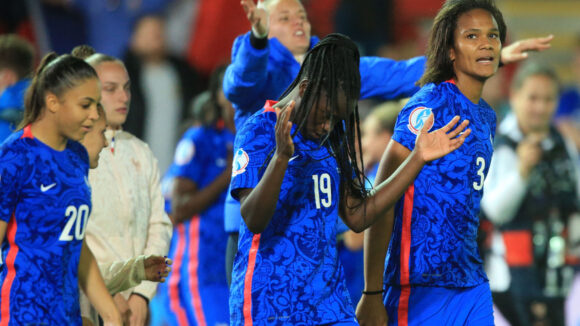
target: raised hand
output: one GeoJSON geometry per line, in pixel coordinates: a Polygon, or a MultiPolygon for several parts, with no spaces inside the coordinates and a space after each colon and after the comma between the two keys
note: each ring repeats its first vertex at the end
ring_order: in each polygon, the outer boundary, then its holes
{"type": "Polygon", "coordinates": [[[290,101],[290,103],[283,108],[275,108],[276,112],[277,119],[276,126],[276,153],[278,157],[289,159],[294,153],[294,144],[292,138],[291,132],[292,124],[289,120],[295,106],[295,101],[290,101]]]}
{"type": "Polygon", "coordinates": [[[420,157],[426,162],[437,159],[447,154],[460,147],[463,143],[465,139],[470,133],[471,129],[465,130],[469,122],[468,120],[464,120],[460,125],[450,132],[451,128],[456,125],[460,118],[459,116],[455,116],[450,122],[443,127],[432,132],[427,132],[434,125],[434,117],[432,112],[427,119],[423,127],[417,137],[415,143],[415,148],[419,153],[420,157]]]}
{"type": "MultiPolygon", "coordinates": [[[[248,19],[252,26],[252,28],[258,35],[256,36],[262,36],[267,35],[269,30],[268,23],[268,13],[263,8],[259,8],[254,2],[254,0],[241,0],[241,4],[243,8],[246,13],[248,19]]],[[[259,4],[262,0],[258,0],[259,4]]]]}
{"type": "Polygon", "coordinates": [[[549,35],[545,37],[531,38],[517,41],[503,48],[501,52],[501,60],[503,64],[514,63],[526,59],[529,51],[542,51],[550,48],[551,46],[550,42],[553,40],[554,36],[553,35],[549,35]]]}

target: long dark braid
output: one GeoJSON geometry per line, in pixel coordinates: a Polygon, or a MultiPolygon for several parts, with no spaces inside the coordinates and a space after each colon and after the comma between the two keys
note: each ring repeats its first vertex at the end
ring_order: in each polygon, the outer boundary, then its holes
{"type": "Polygon", "coordinates": [[[344,202],[342,196],[346,194],[362,199],[355,206],[360,205],[366,196],[364,185],[365,178],[362,166],[362,153],[357,154],[355,141],[361,149],[358,104],[361,85],[359,67],[360,56],[357,47],[348,37],[334,32],[325,37],[308,52],[305,58],[297,77],[280,98],[283,98],[299,85],[302,80],[307,79],[308,83],[299,105],[296,109],[291,120],[297,126],[294,133],[303,131],[311,111],[322,96],[326,96],[327,104],[331,109],[331,117],[338,117],[339,95],[343,92],[350,110],[344,119],[331,120],[332,131],[322,139],[321,146],[328,146],[337,163],[340,170],[340,176],[341,202],[344,202]]]}

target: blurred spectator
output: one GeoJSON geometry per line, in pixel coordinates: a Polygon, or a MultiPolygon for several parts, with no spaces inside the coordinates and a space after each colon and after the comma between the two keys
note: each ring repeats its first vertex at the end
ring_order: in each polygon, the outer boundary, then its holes
{"type": "Polygon", "coordinates": [[[13,34],[0,35],[0,144],[13,132],[20,121],[24,110],[24,97],[26,90],[30,84],[30,75],[33,69],[34,61],[34,50],[31,44],[19,37],[13,34]]]}
{"type": "MultiPolygon", "coordinates": [[[[84,17],[84,22],[86,30],[87,41],[82,43],[87,43],[95,48],[97,52],[116,57],[121,57],[128,45],[133,25],[139,17],[146,14],[160,13],[174,0],[42,0],[48,4],[54,6],[58,5],[68,7],[66,10],[80,12],[84,17]]],[[[70,33],[72,31],[68,30],[61,37],[70,33]]],[[[72,33],[78,33],[74,29],[72,33]]]]}
{"type": "Polygon", "coordinates": [[[556,115],[556,122],[561,133],[573,140],[579,150],[580,148],[580,33],[577,37],[573,52],[574,53],[573,60],[570,66],[575,77],[574,84],[570,85],[562,92],[556,115]]]}
{"type": "Polygon", "coordinates": [[[393,0],[340,0],[336,14],[336,31],[348,35],[362,47],[362,55],[376,55],[380,48],[393,42],[393,0]]]}
{"type": "MultiPolygon", "coordinates": [[[[372,111],[365,119],[361,128],[361,142],[365,176],[367,177],[367,188],[372,189],[380,160],[390,140],[399,111],[402,109],[403,105],[401,101],[389,101],[373,107],[372,111]]],[[[347,287],[353,304],[356,304],[360,299],[364,285],[364,262],[363,247],[364,233],[356,233],[350,230],[346,230],[339,239],[337,247],[344,271],[347,287]]]]}
{"type": "Polygon", "coordinates": [[[532,63],[521,68],[514,78],[511,89],[510,102],[513,112],[506,117],[499,127],[495,142],[495,151],[485,185],[485,194],[481,203],[484,214],[494,224],[495,230],[491,234],[491,252],[488,256],[486,267],[495,304],[512,325],[564,325],[564,300],[570,288],[574,274],[571,264],[575,261],[570,255],[568,226],[578,215],[578,154],[572,142],[564,138],[554,127],[552,123],[558,96],[558,78],[551,68],[532,63]]]}
{"type": "Polygon", "coordinates": [[[177,132],[180,124],[187,117],[189,103],[201,88],[197,73],[182,59],[168,54],[166,50],[165,21],[161,16],[148,15],[139,19],[136,24],[131,41],[131,46],[124,59],[130,77],[132,82],[131,87],[132,99],[128,117],[124,127],[128,131],[145,141],[150,147],[159,162],[160,171],[166,171],[172,161],[173,152],[179,136],[177,132]]]}

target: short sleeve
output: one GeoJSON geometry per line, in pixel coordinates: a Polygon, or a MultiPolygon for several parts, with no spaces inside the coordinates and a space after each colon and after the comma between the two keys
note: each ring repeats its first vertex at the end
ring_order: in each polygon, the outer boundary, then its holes
{"type": "Polygon", "coordinates": [[[411,105],[405,106],[399,114],[396,122],[392,139],[396,141],[407,148],[412,151],[415,146],[415,141],[418,134],[427,118],[432,113],[432,109],[420,104],[411,105]]]}
{"type": "Polygon", "coordinates": [[[199,184],[204,169],[203,158],[203,153],[207,148],[202,148],[203,143],[197,139],[195,130],[194,132],[186,134],[177,145],[174,160],[175,171],[175,176],[186,178],[194,182],[199,184]]]}
{"type": "Polygon", "coordinates": [[[10,148],[0,149],[0,220],[4,221],[8,223],[17,206],[20,193],[20,187],[21,183],[20,176],[22,175],[23,163],[25,159],[24,155],[18,153],[18,151],[11,150],[10,148]]]}
{"type": "Polygon", "coordinates": [[[268,164],[274,152],[276,144],[275,135],[275,127],[276,117],[274,112],[260,112],[255,115],[248,121],[237,135],[234,145],[234,155],[232,171],[232,178],[230,188],[231,194],[233,198],[238,199],[237,194],[237,190],[244,188],[252,188],[256,187],[268,164]]]}

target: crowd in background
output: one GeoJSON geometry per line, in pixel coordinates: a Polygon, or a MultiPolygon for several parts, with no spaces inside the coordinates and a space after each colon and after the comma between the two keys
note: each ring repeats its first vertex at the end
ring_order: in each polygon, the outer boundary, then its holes
{"type": "MultiPolygon", "coordinates": [[[[251,28],[239,3],[223,0],[106,0],[44,0],[40,1],[6,1],[0,4],[0,142],[12,132],[22,117],[23,96],[39,58],[46,52],[69,53],[77,45],[88,44],[100,53],[120,59],[126,70],[131,101],[126,100],[128,115],[121,127],[147,144],[158,163],[158,171],[151,174],[164,176],[161,187],[166,200],[166,210],[175,226],[169,256],[175,261],[174,269],[154,299],[152,290],[141,296],[152,308],[152,323],[162,326],[169,313],[180,323],[194,315],[198,319],[203,312],[199,305],[180,310],[175,297],[189,292],[192,303],[211,292],[227,309],[227,301],[217,297],[229,291],[225,280],[212,274],[224,272],[226,233],[220,230],[223,242],[200,235],[199,225],[189,220],[190,216],[212,208],[211,200],[198,204],[204,209],[188,207],[184,202],[201,187],[219,187],[207,198],[225,200],[220,193],[228,188],[222,167],[232,163],[230,155],[234,132],[232,108],[221,88],[225,66],[229,63],[234,39],[251,28]],[[204,258],[190,256],[192,246],[216,253],[204,258]],[[190,273],[200,264],[213,265],[213,269],[191,278],[190,273]],[[199,278],[213,286],[198,292],[190,280],[199,278]],[[191,161],[195,151],[211,152],[201,163],[191,161]],[[192,169],[208,169],[208,176],[192,174],[192,169]],[[197,234],[197,242],[184,238],[186,233],[197,234]],[[201,143],[205,136],[217,140],[213,143],[201,143]],[[184,177],[194,180],[194,185],[182,182],[184,177]],[[213,160],[217,163],[211,169],[204,165],[213,160]]],[[[580,325],[580,156],[580,33],[569,49],[574,79],[563,82],[556,72],[553,62],[530,59],[519,67],[504,67],[485,85],[483,97],[495,110],[498,118],[494,156],[486,182],[483,200],[479,243],[498,314],[496,322],[514,325],[580,325]]],[[[350,36],[363,54],[404,58],[423,54],[425,21],[440,7],[439,1],[424,1],[410,9],[400,1],[304,0],[312,27],[312,36],[340,32],[350,36]]],[[[368,99],[360,102],[363,159],[370,189],[381,156],[391,136],[397,115],[404,102],[368,99]]],[[[348,230],[337,239],[352,301],[357,302],[363,288],[362,235],[348,230]]],[[[227,323],[227,310],[206,316],[216,323],[227,323]]],[[[217,220],[204,227],[220,229],[221,221],[217,220]]],[[[161,214],[158,221],[167,229],[169,221],[161,214]]],[[[115,142],[114,134],[108,135],[109,149],[115,142]]],[[[115,183],[115,177],[100,183],[115,183]]],[[[94,172],[91,182],[99,176],[94,172]]],[[[131,293],[124,296],[128,303],[131,293]]]]}

